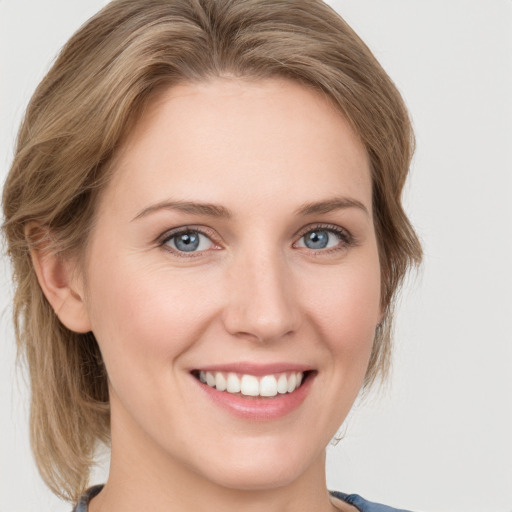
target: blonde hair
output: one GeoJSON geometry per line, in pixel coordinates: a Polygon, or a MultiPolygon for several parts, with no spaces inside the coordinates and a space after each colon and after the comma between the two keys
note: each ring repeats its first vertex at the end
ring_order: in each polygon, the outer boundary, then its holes
{"type": "Polygon", "coordinates": [[[98,441],[109,442],[109,411],[107,379],[100,351],[92,333],[78,334],[63,327],[40,289],[30,255],[32,244],[44,243],[57,254],[83,254],[93,222],[97,198],[109,179],[112,159],[124,136],[138,118],[146,103],[160,90],[179,83],[229,76],[253,79],[284,77],[317,89],[334,103],[362,140],[371,160],[374,218],[380,253],[382,303],[386,316],[377,332],[364,386],[368,386],[388,369],[390,349],[391,316],[394,297],[410,265],[421,261],[421,246],[401,206],[401,195],[413,151],[413,136],[407,111],[397,89],[366,46],[338,14],[320,0],[116,0],[90,19],[69,41],[31,99],[19,132],[14,160],[3,193],[4,227],[15,280],[14,319],[18,350],[27,360],[31,384],[31,442],[40,473],[54,493],[74,501],[86,486],[98,441]],[[34,224],[47,227],[45,238],[31,236],[26,227],[34,224]]]}

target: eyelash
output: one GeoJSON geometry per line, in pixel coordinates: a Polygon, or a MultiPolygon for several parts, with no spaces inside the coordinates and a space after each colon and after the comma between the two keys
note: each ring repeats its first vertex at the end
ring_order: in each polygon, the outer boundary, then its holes
{"type": "Polygon", "coordinates": [[[164,233],[157,239],[158,245],[167,251],[178,257],[189,258],[198,257],[202,256],[205,251],[196,251],[186,252],[177,250],[172,248],[167,245],[173,238],[189,233],[197,233],[206,237],[210,240],[212,244],[218,246],[219,244],[215,242],[215,232],[204,228],[200,228],[193,226],[184,226],[164,233]]]}
{"type": "MultiPolygon", "coordinates": [[[[317,250],[304,248],[314,255],[319,256],[344,250],[348,248],[356,245],[356,241],[352,234],[345,229],[339,226],[330,224],[317,224],[308,226],[296,234],[298,240],[292,245],[295,247],[299,240],[309,233],[318,230],[327,231],[334,234],[339,239],[340,243],[334,247],[330,248],[317,250]]],[[[177,250],[172,248],[167,245],[172,239],[181,235],[189,233],[197,233],[206,237],[211,241],[213,245],[219,245],[215,240],[215,232],[204,228],[200,228],[193,226],[185,226],[166,232],[157,238],[157,242],[160,247],[178,257],[190,258],[193,257],[200,257],[209,250],[185,252],[177,250]]]]}
{"type": "Polygon", "coordinates": [[[356,245],[356,240],[350,232],[340,226],[329,224],[316,224],[308,226],[299,232],[297,236],[299,240],[309,233],[316,231],[327,231],[334,234],[338,238],[340,243],[334,247],[331,248],[315,250],[311,249],[309,251],[315,256],[320,256],[345,250],[356,245]]]}

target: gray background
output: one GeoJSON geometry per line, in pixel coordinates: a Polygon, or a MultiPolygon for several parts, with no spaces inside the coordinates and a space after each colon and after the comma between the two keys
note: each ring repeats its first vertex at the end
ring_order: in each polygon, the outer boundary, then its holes
{"type": "MultiPolygon", "coordinates": [[[[340,433],[345,437],[336,448],[328,448],[328,481],[330,488],[361,494],[370,499],[423,512],[512,512],[512,350],[510,324],[512,317],[512,155],[512,0],[332,0],[332,4],[370,46],[402,92],[411,111],[417,135],[417,150],[406,195],[406,207],[425,245],[425,263],[421,273],[406,286],[398,317],[393,375],[387,387],[357,405],[340,433]]],[[[4,179],[11,159],[14,137],[26,103],[60,47],[79,26],[106,2],[99,0],[0,0],[0,180],[4,179]]],[[[70,506],[55,499],[39,480],[28,447],[26,381],[15,367],[14,339],[10,322],[11,287],[6,258],[0,258],[0,512],[69,511],[70,506]]],[[[94,480],[105,481],[105,468],[100,466],[94,480]]]]}

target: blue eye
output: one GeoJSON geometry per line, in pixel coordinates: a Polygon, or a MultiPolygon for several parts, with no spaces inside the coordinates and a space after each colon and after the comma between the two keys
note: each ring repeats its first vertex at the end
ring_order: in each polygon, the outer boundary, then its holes
{"type": "Polygon", "coordinates": [[[319,228],[306,232],[301,238],[298,243],[298,247],[305,247],[312,250],[320,250],[333,248],[340,244],[343,238],[341,233],[339,233],[332,229],[325,229],[319,228]]]}
{"type": "Polygon", "coordinates": [[[165,242],[165,244],[178,251],[183,252],[197,252],[207,250],[213,246],[213,242],[205,235],[198,231],[188,230],[183,232],[172,235],[165,242]]]}

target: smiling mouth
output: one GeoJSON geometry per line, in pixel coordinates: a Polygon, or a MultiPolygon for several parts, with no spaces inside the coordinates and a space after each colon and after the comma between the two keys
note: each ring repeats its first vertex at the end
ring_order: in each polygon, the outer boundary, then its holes
{"type": "Polygon", "coordinates": [[[195,370],[191,373],[197,380],[206,385],[219,391],[248,398],[270,398],[291,393],[299,389],[313,372],[311,371],[284,372],[259,376],[229,372],[195,370]]]}

